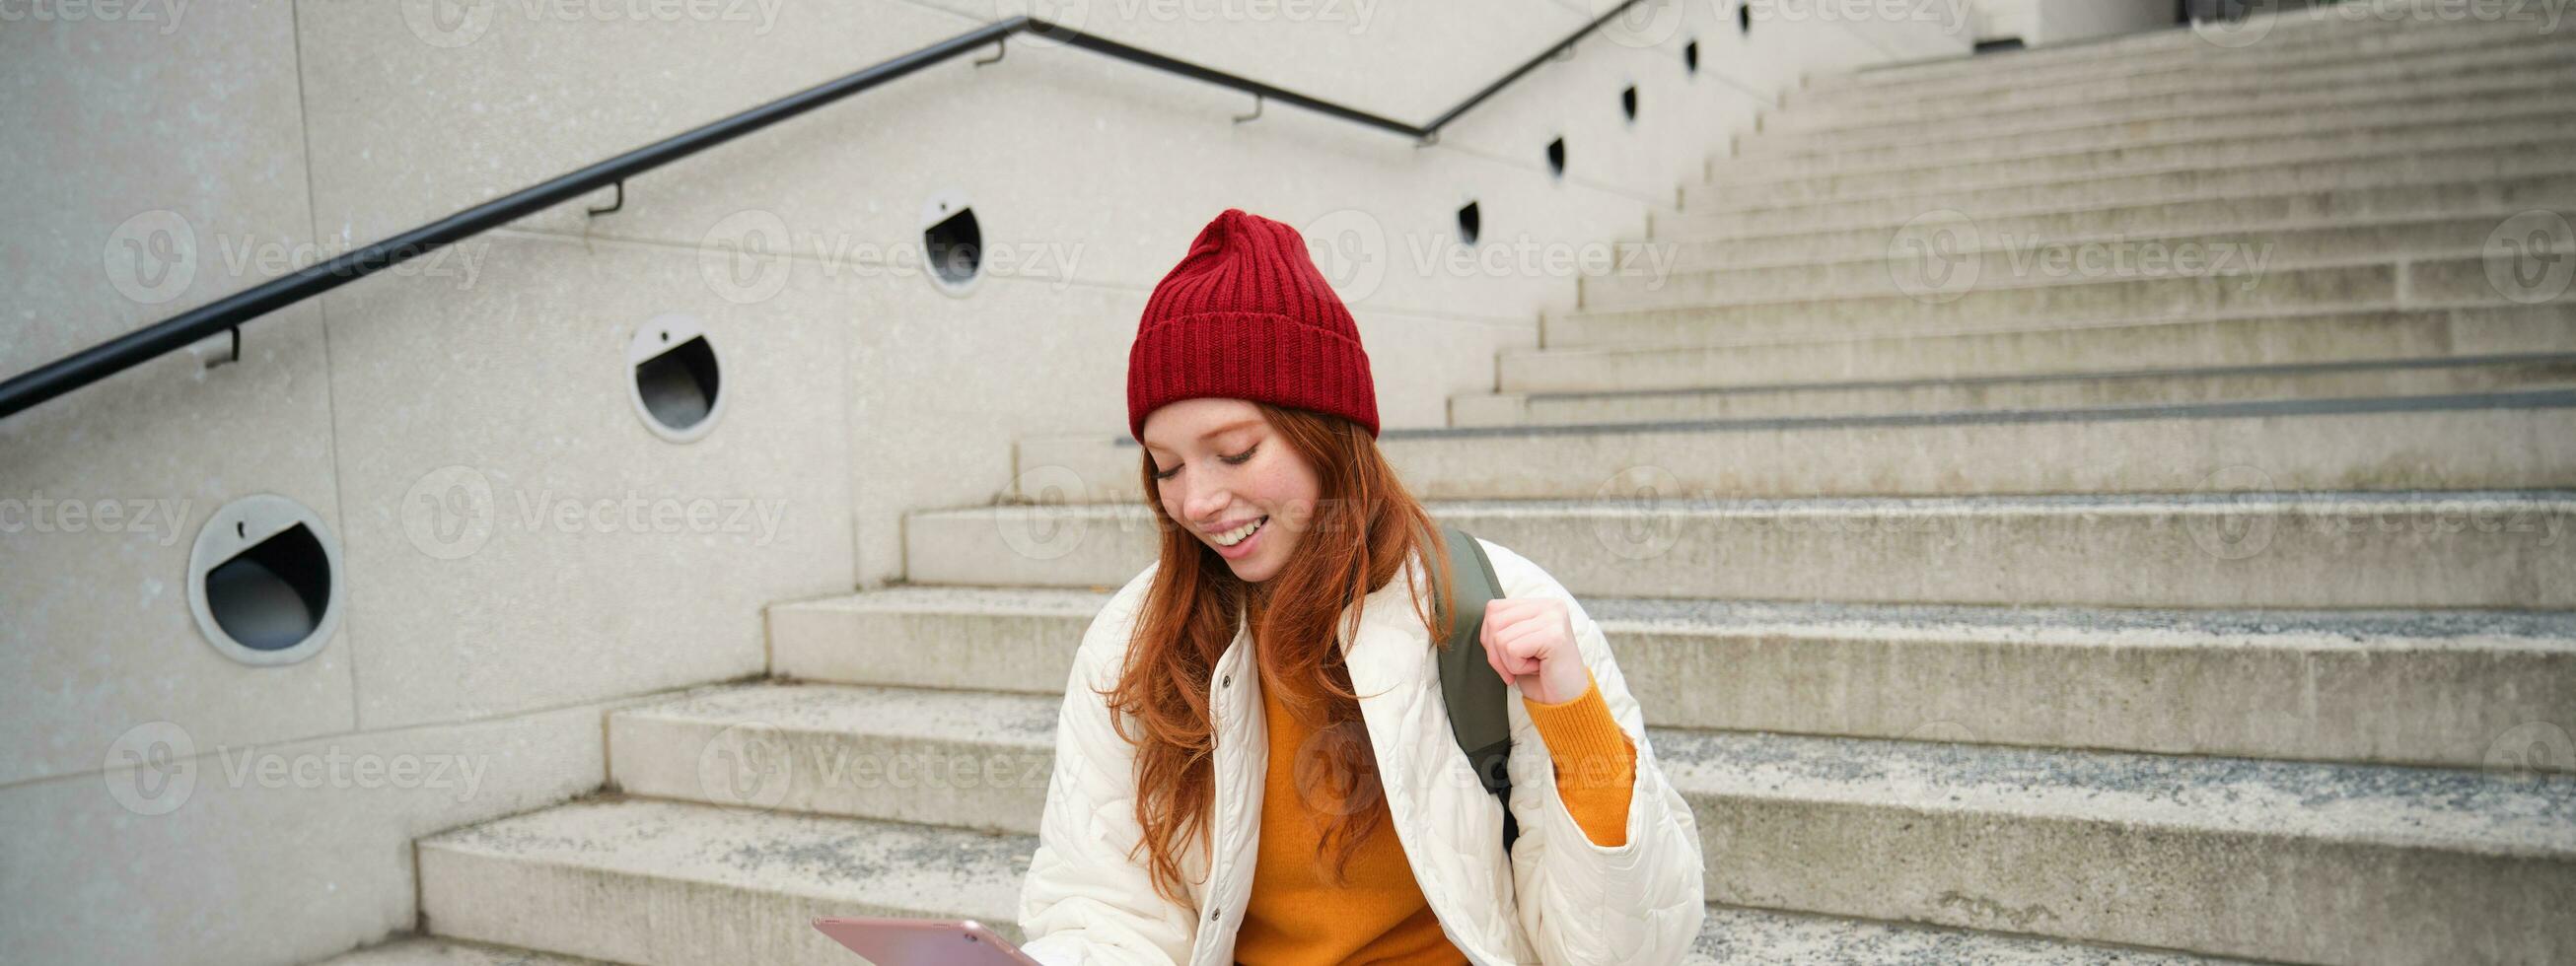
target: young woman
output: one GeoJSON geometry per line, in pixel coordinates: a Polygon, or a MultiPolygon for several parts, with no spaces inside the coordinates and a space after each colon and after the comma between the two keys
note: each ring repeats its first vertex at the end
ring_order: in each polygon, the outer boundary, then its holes
{"type": "Polygon", "coordinates": [[[1081,964],[1654,964],[1679,962],[1703,922],[1702,855],[1692,812],[1659,771],[1638,709],[1598,627],[1560,584],[1527,558],[1481,538],[1499,584],[1479,633],[1487,661],[1513,688],[1510,809],[1519,835],[1506,851],[1503,808],[1479,783],[1449,726],[1436,663],[1452,607],[1445,540],[1378,451],[1374,383],[1354,323],[1290,226],[1229,208],[1208,225],[1148,299],[1128,368],[1131,434],[1144,446],[1139,474],[1161,531],[1159,557],[1114,594],[1081,639],[1058,724],[1055,767],[1018,912],[1028,955],[1050,966],[1081,964]]]}

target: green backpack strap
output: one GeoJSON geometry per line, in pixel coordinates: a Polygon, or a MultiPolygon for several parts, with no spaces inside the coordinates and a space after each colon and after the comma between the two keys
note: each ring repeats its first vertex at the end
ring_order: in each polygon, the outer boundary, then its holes
{"type": "Polygon", "coordinates": [[[1509,685],[1486,660],[1480,632],[1486,604],[1501,593],[1488,557],[1472,535],[1445,523],[1441,528],[1447,543],[1456,599],[1447,650],[1438,653],[1442,690],[1454,736],[1488,792],[1495,794],[1504,806],[1504,842],[1507,853],[1517,837],[1517,824],[1509,809],[1508,756],[1511,744],[1507,708],[1509,685]]]}

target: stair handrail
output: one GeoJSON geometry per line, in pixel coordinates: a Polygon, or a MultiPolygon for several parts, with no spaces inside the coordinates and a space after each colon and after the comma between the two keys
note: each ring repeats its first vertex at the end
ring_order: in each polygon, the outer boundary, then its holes
{"type": "Polygon", "coordinates": [[[627,179],[990,44],[1002,48],[1013,34],[1030,33],[1083,50],[1253,94],[1260,100],[1277,100],[1336,118],[1412,137],[1425,146],[1436,142],[1439,129],[1550,58],[1569,52],[1575,43],[1643,0],[1626,0],[1424,125],[1415,125],[1139,48],[1073,27],[1023,15],[983,26],[501,197],[235,293],[73,353],[0,383],[0,418],[5,418],[168,352],[187,347],[217,333],[232,330],[236,356],[243,323],[540,210],[612,185],[619,191],[609,211],[621,206],[627,179]]]}

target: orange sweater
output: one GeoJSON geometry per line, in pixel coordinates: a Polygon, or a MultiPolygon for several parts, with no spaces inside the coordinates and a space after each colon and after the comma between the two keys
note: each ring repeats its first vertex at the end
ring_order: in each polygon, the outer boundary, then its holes
{"type": "MultiPolygon", "coordinates": [[[[1293,778],[1297,751],[1312,734],[1291,715],[1274,688],[1263,688],[1270,749],[1254,882],[1232,957],[1241,966],[1356,963],[1461,965],[1467,958],[1446,939],[1412,873],[1392,825],[1383,825],[1352,854],[1345,885],[1332,882],[1329,857],[1320,857],[1319,818],[1300,797],[1293,778]]],[[[1560,799],[1591,841],[1608,848],[1623,844],[1633,782],[1634,746],[1608,710],[1595,681],[1581,697],[1556,705],[1522,698],[1555,763],[1560,799]]],[[[1383,814],[1383,796],[1371,805],[1383,814]]]]}

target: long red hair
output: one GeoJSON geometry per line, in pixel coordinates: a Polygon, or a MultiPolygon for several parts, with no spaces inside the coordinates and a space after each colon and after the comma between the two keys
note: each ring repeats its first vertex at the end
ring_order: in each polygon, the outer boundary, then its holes
{"type": "MultiPolygon", "coordinates": [[[[1454,599],[1444,537],[1385,460],[1365,428],[1342,417],[1254,401],[1276,435],[1311,464],[1319,480],[1319,504],[1283,569],[1256,587],[1235,576],[1224,560],[1161,507],[1152,457],[1141,456],[1140,479],[1160,532],[1158,569],[1141,605],[1119,682],[1107,695],[1117,732],[1137,748],[1135,814],[1156,892],[1177,904],[1184,901],[1181,860],[1183,837],[1194,834],[1203,848],[1211,842],[1214,732],[1209,701],[1211,671],[1233,638],[1239,616],[1249,621],[1263,685],[1318,734],[1296,765],[1297,787],[1314,807],[1334,879],[1344,882],[1346,866],[1359,846],[1389,819],[1375,760],[1332,623],[1348,609],[1355,634],[1363,596],[1387,585],[1417,552],[1425,559],[1434,593],[1414,588],[1415,611],[1426,629],[1448,627],[1454,599]]],[[[1429,633],[1435,647],[1446,647],[1446,633],[1429,633]]]]}

